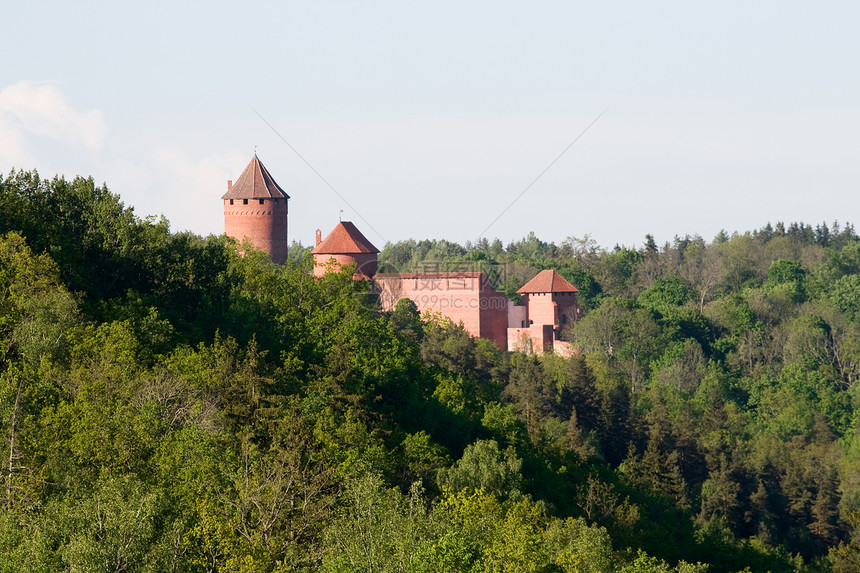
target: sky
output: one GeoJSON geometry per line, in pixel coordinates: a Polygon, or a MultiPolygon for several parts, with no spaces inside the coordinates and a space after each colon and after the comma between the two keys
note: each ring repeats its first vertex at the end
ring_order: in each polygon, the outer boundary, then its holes
{"type": "Polygon", "coordinates": [[[649,233],[661,244],[689,233],[711,240],[720,230],[746,232],[771,222],[860,223],[860,3],[847,1],[595,2],[563,1],[366,1],[114,2],[32,0],[5,4],[0,42],[0,172],[37,169],[42,177],[83,175],[105,184],[141,217],[165,215],[173,229],[206,235],[223,233],[222,195],[256,154],[290,197],[289,240],[311,245],[317,228],[326,233],[341,219],[353,221],[376,246],[408,239],[445,239],[462,243],[484,237],[510,243],[533,233],[547,242],[588,235],[604,246],[641,246],[649,233]]]}

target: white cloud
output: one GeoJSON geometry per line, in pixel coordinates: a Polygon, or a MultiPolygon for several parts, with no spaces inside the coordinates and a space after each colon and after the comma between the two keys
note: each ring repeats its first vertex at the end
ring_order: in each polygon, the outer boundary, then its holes
{"type": "Polygon", "coordinates": [[[8,166],[24,166],[34,164],[34,158],[27,148],[25,134],[12,123],[11,118],[7,118],[5,114],[0,113],[0,170],[4,170],[8,166]]]}
{"type": "MultiPolygon", "coordinates": [[[[81,144],[90,149],[97,149],[102,146],[107,136],[107,127],[104,115],[100,110],[79,110],[72,107],[56,83],[50,82],[21,81],[0,91],[0,108],[7,117],[14,117],[21,131],[39,137],[43,137],[67,143],[81,144]]],[[[11,122],[5,122],[8,131],[11,122]]]]}
{"type": "Polygon", "coordinates": [[[235,152],[214,153],[208,154],[199,150],[186,150],[176,147],[163,146],[159,148],[151,158],[154,171],[158,174],[163,192],[160,197],[162,210],[171,223],[171,228],[177,231],[189,229],[200,234],[217,233],[223,232],[223,204],[219,197],[226,192],[227,179],[235,179],[238,175],[231,175],[237,168],[231,166],[239,165],[238,172],[245,167],[248,159],[235,152]]]}
{"type": "Polygon", "coordinates": [[[121,141],[110,146],[121,149],[121,155],[112,155],[109,161],[101,165],[100,174],[112,192],[119,194],[126,205],[133,206],[138,217],[165,215],[170,222],[172,231],[190,230],[201,235],[223,232],[223,207],[220,197],[225,192],[228,179],[235,179],[247,163],[248,157],[235,151],[220,152],[209,148],[203,143],[196,145],[191,141],[169,142],[153,138],[143,143],[139,141],[125,144],[121,141]]]}

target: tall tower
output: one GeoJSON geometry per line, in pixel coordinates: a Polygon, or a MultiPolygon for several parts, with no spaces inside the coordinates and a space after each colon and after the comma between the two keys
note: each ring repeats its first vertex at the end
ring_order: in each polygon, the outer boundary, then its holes
{"type": "Polygon", "coordinates": [[[268,171],[255,154],[254,157],[244,170],[234,184],[228,180],[228,190],[222,197],[224,203],[225,231],[227,235],[240,241],[246,237],[250,239],[255,248],[267,252],[274,263],[285,264],[287,256],[287,220],[289,195],[276,183],[268,171]]]}

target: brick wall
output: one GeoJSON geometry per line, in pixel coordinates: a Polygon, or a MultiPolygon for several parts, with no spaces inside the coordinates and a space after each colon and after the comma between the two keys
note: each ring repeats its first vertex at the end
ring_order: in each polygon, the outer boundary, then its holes
{"type": "Polygon", "coordinates": [[[372,278],[376,273],[378,268],[377,257],[376,253],[334,254],[319,253],[314,255],[315,263],[313,275],[321,278],[326,272],[339,272],[339,267],[352,264],[356,264],[355,278],[372,278]],[[334,266],[329,267],[333,262],[334,266]]]}
{"type": "Polygon", "coordinates": [[[233,237],[240,241],[245,237],[249,238],[256,248],[268,253],[273,262],[280,264],[285,264],[287,257],[287,199],[280,199],[277,204],[271,199],[264,199],[262,205],[258,199],[248,199],[248,204],[244,204],[244,199],[234,199],[231,206],[231,200],[224,200],[225,232],[228,236],[233,237]]]}
{"type": "Polygon", "coordinates": [[[541,354],[553,351],[553,330],[551,325],[535,324],[525,328],[507,328],[507,344],[508,350],[528,353],[541,354]]]}
{"type": "Polygon", "coordinates": [[[509,300],[504,294],[493,291],[491,292],[486,290],[480,293],[479,303],[480,313],[480,336],[492,341],[502,350],[507,350],[508,305],[509,300]]]}
{"type": "Polygon", "coordinates": [[[531,324],[548,324],[558,329],[566,324],[575,322],[577,315],[577,306],[575,293],[531,293],[522,296],[523,302],[528,308],[528,318],[531,324]]]}
{"type": "Polygon", "coordinates": [[[513,301],[509,301],[508,306],[508,328],[522,328],[528,326],[528,317],[527,306],[523,305],[514,305],[513,301]]]}
{"type": "Polygon", "coordinates": [[[578,315],[578,306],[576,300],[576,293],[563,292],[552,294],[553,300],[556,304],[558,322],[557,326],[560,327],[576,322],[578,315]]]}
{"type": "Polygon", "coordinates": [[[438,313],[449,318],[455,323],[462,323],[466,331],[476,337],[485,338],[493,342],[501,349],[505,349],[507,341],[507,298],[493,289],[485,275],[478,273],[451,273],[445,276],[434,274],[377,275],[374,281],[376,288],[380,295],[380,303],[384,311],[392,310],[398,301],[404,298],[412,299],[420,312],[438,313]]]}

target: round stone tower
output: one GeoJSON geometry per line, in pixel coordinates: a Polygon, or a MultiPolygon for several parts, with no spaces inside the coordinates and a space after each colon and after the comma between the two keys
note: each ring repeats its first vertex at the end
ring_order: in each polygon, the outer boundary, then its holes
{"type": "Polygon", "coordinates": [[[340,222],[323,241],[320,229],[316,233],[316,245],[312,251],[315,261],[314,276],[321,276],[330,270],[338,272],[341,266],[356,264],[354,279],[372,279],[378,268],[377,257],[378,251],[351,222],[340,222]]]}
{"type": "Polygon", "coordinates": [[[250,239],[254,247],[269,254],[272,261],[278,264],[285,264],[287,256],[287,220],[289,195],[276,183],[268,171],[255,154],[253,158],[234,184],[228,180],[228,190],[222,197],[224,203],[225,233],[241,242],[245,238],[250,239]]]}

